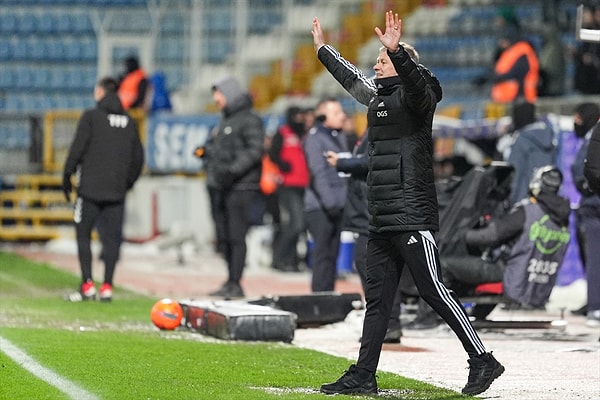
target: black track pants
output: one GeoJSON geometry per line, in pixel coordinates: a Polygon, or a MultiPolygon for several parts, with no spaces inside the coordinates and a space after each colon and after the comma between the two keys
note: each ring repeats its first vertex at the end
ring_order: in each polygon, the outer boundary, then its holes
{"type": "Polygon", "coordinates": [[[455,294],[444,286],[441,280],[438,251],[432,234],[428,231],[370,233],[367,254],[367,285],[365,289],[366,309],[361,342],[357,366],[372,372],[376,371],[398,284],[404,265],[408,267],[421,296],[444,320],[456,334],[470,357],[486,352],[485,348],[473,327],[462,305],[455,294]]]}
{"type": "Polygon", "coordinates": [[[91,235],[93,229],[96,225],[102,248],[101,252],[105,267],[104,282],[112,285],[113,277],[116,264],[119,258],[120,248],[122,240],[122,232],[124,213],[124,202],[104,202],[96,203],[78,197],[75,204],[74,217],[78,249],[78,253],[83,283],[87,280],[92,280],[92,268],[91,235]]]}

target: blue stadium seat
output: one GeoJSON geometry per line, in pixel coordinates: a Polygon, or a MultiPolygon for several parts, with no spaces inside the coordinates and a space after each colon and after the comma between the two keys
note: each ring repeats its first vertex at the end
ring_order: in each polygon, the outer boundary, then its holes
{"type": "Polygon", "coordinates": [[[5,34],[15,34],[18,30],[18,17],[15,13],[7,12],[0,14],[0,33],[5,34]]]}
{"type": "Polygon", "coordinates": [[[33,79],[32,88],[40,90],[48,90],[48,83],[51,79],[51,75],[50,71],[46,68],[40,68],[33,71],[33,79]]]}
{"type": "Polygon", "coordinates": [[[14,73],[12,69],[8,67],[5,67],[0,69],[0,87],[3,88],[9,89],[13,88],[14,83],[15,79],[14,77],[14,73]]]}
{"type": "Polygon", "coordinates": [[[80,61],[96,61],[98,53],[97,43],[95,39],[90,37],[86,37],[79,40],[81,54],[80,55],[80,61]]]}
{"type": "Polygon", "coordinates": [[[22,109],[22,105],[21,96],[18,94],[13,92],[9,92],[6,96],[5,107],[6,110],[13,111],[19,111],[22,109]]]}
{"type": "Polygon", "coordinates": [[[161,33],[168,35],[174,34],[179,35],[183,34],[186,23],[186,19],[184,15],[169,14],[164,16],[161,20],[161,33]]]}
{"type": "Polygon", "coordinates": [[[44,35],[47,34],[52,34],[56,32],[57,28],[57,14],[49,12],[43,12],[40,16],[37,22],[37,33],[44,35]]]}
{"type": "Polygon", "coordinates": [[[226,33],[231,31],[232,27],[233,21],[235,17],[229,9],[222,8],[220,9],[216,9],[205,12],[203,18],[204,19],[203,24],[204,28],[210,36],[210,34],[226,33]]]}
{"type": "Polygon", "coordinates": [[[18,21],[18,33],[25,35],[32,34],[36,32],[38,23],[37,18],[35,14],[29,12],[25,12],[19,16],[18,21]]]}
{"type": "Polygon", "coordinates": [[[77,33],[73,31],[72,16],[68,13],[61,13],[57,15],[56,16],[56,22],[55,31],[58,33],[77,33]]]}
{"type": "Polygon", "coordinates": [[[87,35],[94,34],[94,29],[91,21],[88,15],[84,13],[80,13],[78,14],[72,14],[70,21],[72,32],[79,35],[87,35]]]}
{"type": "Polygon", "coordinates": [[[0,37],[0,61],[4,61],[11,60],[13,56],[12,49],[12,43],[10,39],[6,37],[0,37]]]}
{"type": "Polygon", "coordinates": [[[16,70],[15,79],[15,87],[21,89],[32,89],[34,82],[34,72],[30,69],[26,67],[21,67],[16,70]]]}
{"type": "Polygon", "coordinates": [[[17,39],[12,41],[12,54],[14,59],[18,61],[23,60],[28,60],[30,56],[31,52],[30,47],[31,49],[31,41],[27,39],[17,39]]]}
{"type": "Polygon", "coordinates": [[[233,45],[230,39],[226,38],[218,37],[211,37],[207,39],[207,43],[203,50],[204,50],[205,54],[204,55],[210,64],[211,63],[218,64],[224,62],[232,53],[233,45]]]}

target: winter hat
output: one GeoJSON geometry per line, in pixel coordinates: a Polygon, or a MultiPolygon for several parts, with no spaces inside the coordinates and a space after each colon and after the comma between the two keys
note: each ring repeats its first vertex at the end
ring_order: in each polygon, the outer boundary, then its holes
{"type": "Polygon", "coordinates": [[[533,103],[525,102],[520,102],[513,105],[512,120],[513,124],[513,128],[515,131],[520,129],[536,121],[535,114],[535,106],[533,103]]]}
{"type": "Polygon", "coordinates": [[[575,109],[575,113],[580,115],[582,120],[582,131],[588,132],[598,121],[600,117],[600,107],[598,104],[591,102],[586,102],[578,105],[575,109]]]}
{"type": "Polygon", "coordinates": [[[230,76],[220,80],[213,84],[212,89],[213,91],[217,90],[221,92],[225,97],[228,103],[243,95],[244,91],[241,86],[239,82],[235,77],[230,76]]]}

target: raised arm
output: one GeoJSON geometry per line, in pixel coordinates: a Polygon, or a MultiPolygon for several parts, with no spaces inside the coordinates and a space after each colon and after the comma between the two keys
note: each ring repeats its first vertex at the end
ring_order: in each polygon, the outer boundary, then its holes
{"type": "Polygon", "coordinates": [[[313,20],[313,25],[312,32],[314,45],[318,58],[330,73],[342,86],[350,94],[358,101],[362,104],[368,105],[371,99],[376,93],[376,88],[372,80],[366,77],[362,71],[341,56],[339,52],[331,46],[325,43],[321,26],[317,16],[313,20]]]}
{"type": "Polygon", "coordinates": [[[400,39],[402,35],[402,22],[399,18],[397,13],[393,13],[391,10],[386,12],[385,17],[386,23],[385,32],[382,32],[379,27],[375,27],[375,32],[383,46],[386,47],[389,52],[394,53],[398,51],[399,47],[400,39]]]}

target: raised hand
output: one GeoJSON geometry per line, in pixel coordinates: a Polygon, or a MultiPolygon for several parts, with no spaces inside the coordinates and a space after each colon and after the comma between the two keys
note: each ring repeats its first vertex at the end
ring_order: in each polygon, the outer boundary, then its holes
{"type": "Polygon", "coordinates": [[[385,17],[386,27],[383,33],[379,27],[375,27],[375,32],[379,38],[380,42],[391,52],[395,52],[398,50],[400,39],[402,35],[402,22],[399,18],[397,13],[393,13],[391,10],[386,12],[385,17]]]}
{"type": "Polygon", "coordinates": [[[314,46],[316,51],[325,44],[322,29],[319,21],[317,17],[316,16],[313,20],[313,25],[312,30],[311,32],[313,36],[314,46]]]}

